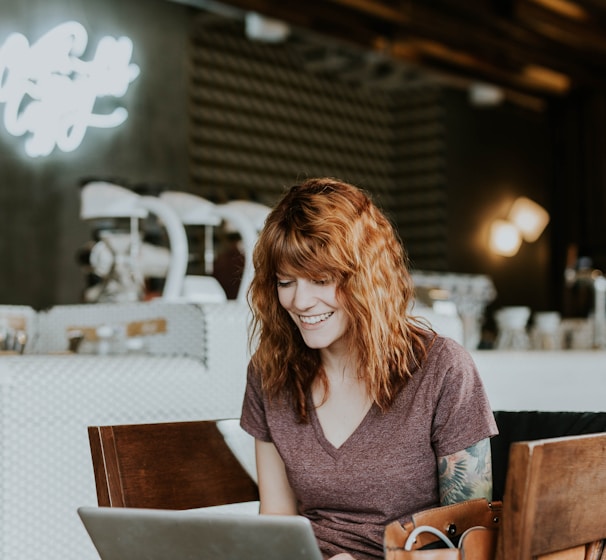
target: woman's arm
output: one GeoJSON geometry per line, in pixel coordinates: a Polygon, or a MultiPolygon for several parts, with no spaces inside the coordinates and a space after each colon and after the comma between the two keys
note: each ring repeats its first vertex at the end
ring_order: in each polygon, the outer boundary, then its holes
{"type": "Polygon", "coordinates": [[[490,439],[486,438],[462,451],[443,457],[438,458],[439,489],[441,506],[463,501],[474,498],[484,497],[491,501],[492,497],[492,467],[490,439]]]}
{"type": "Polygon", "coordinates": [[[255,443],[256,460],[260,502],[260,514],[269,514],[297,515],[296,499],[287,479],[284,464],[273,443],[262,441],[257,439],[255,443]]]}

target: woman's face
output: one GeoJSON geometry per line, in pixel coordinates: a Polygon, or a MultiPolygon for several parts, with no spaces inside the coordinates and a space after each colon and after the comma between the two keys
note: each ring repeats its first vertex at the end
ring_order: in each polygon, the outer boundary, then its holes
{"type": "Polygon", "coordinates": [[[279,301],[282,306],[289,314],[300,331],[306,345],[310,348],[333,351],[346,350],[345,337],[348,325],[348,320],[342,306],[337,299],[337,283],[333,280],[315,280],[287,274],[277,274],[277,288],[279,301]]]}

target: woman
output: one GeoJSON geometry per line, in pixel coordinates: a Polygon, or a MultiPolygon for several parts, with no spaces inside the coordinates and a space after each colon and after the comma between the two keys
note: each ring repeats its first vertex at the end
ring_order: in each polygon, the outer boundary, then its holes
{"type": "Polygon", "coordinates": [[[389,221],[360,189],[335,179],[312,179],[291,188],[268,216],[254,252],[255,275],[249,291],[256,349],[250,363],[241,420],[241,426],[255,438],[261,514],[299,514],[309,517],[324,556],[365,560],[383,557],[382,542],[384,526],[394,520],[407,521],[415,511],[476,497],[492,497],[492,476],[489,438],[498,432],[481,382],[469,354],[455,342],[438,335],[409,314],[413,288],[403,249],[389,221]]]}

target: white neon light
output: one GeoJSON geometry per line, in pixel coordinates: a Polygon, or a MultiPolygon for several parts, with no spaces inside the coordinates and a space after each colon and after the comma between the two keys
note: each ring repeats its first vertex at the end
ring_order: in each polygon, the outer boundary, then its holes
{"type": "Polygon", "coordinates": [[[12,33],[0,47],[0,103],[4,103],[4,123],[8,132],[15,136],[30,134],[25,141],[25,151],[30,157],[48,156],[55,147],[64,152],[71,152],[81,144],[88,127],[111,128],[119,126],[127,119],[128,113],[124,107],[117,107],[109,113],[95,113],[95,104],[98,97],[122,97],[140,72],[139,66],[131,62],[133,47],[132,41],[126,37],[103,37],[99,42],[92,60],[86,61],[80,59],[87,47],[88,35],[86,30],[79,22],[69,21],[54,27],[31,46],[25,36],[19,33],[12,33]]]}

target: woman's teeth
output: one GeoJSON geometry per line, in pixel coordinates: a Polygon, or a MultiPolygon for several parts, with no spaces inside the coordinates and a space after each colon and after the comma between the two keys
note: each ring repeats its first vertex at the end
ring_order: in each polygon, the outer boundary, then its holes
{"type": "Polygon", "coordinates": [[[299,317],[302,323],[309,324],[311,325],[316,324],[329,318],[333,313],[334,312],[328,312],[330,313],[325,313],[320,315],[312,316],[301,316],[299,317]]]}

